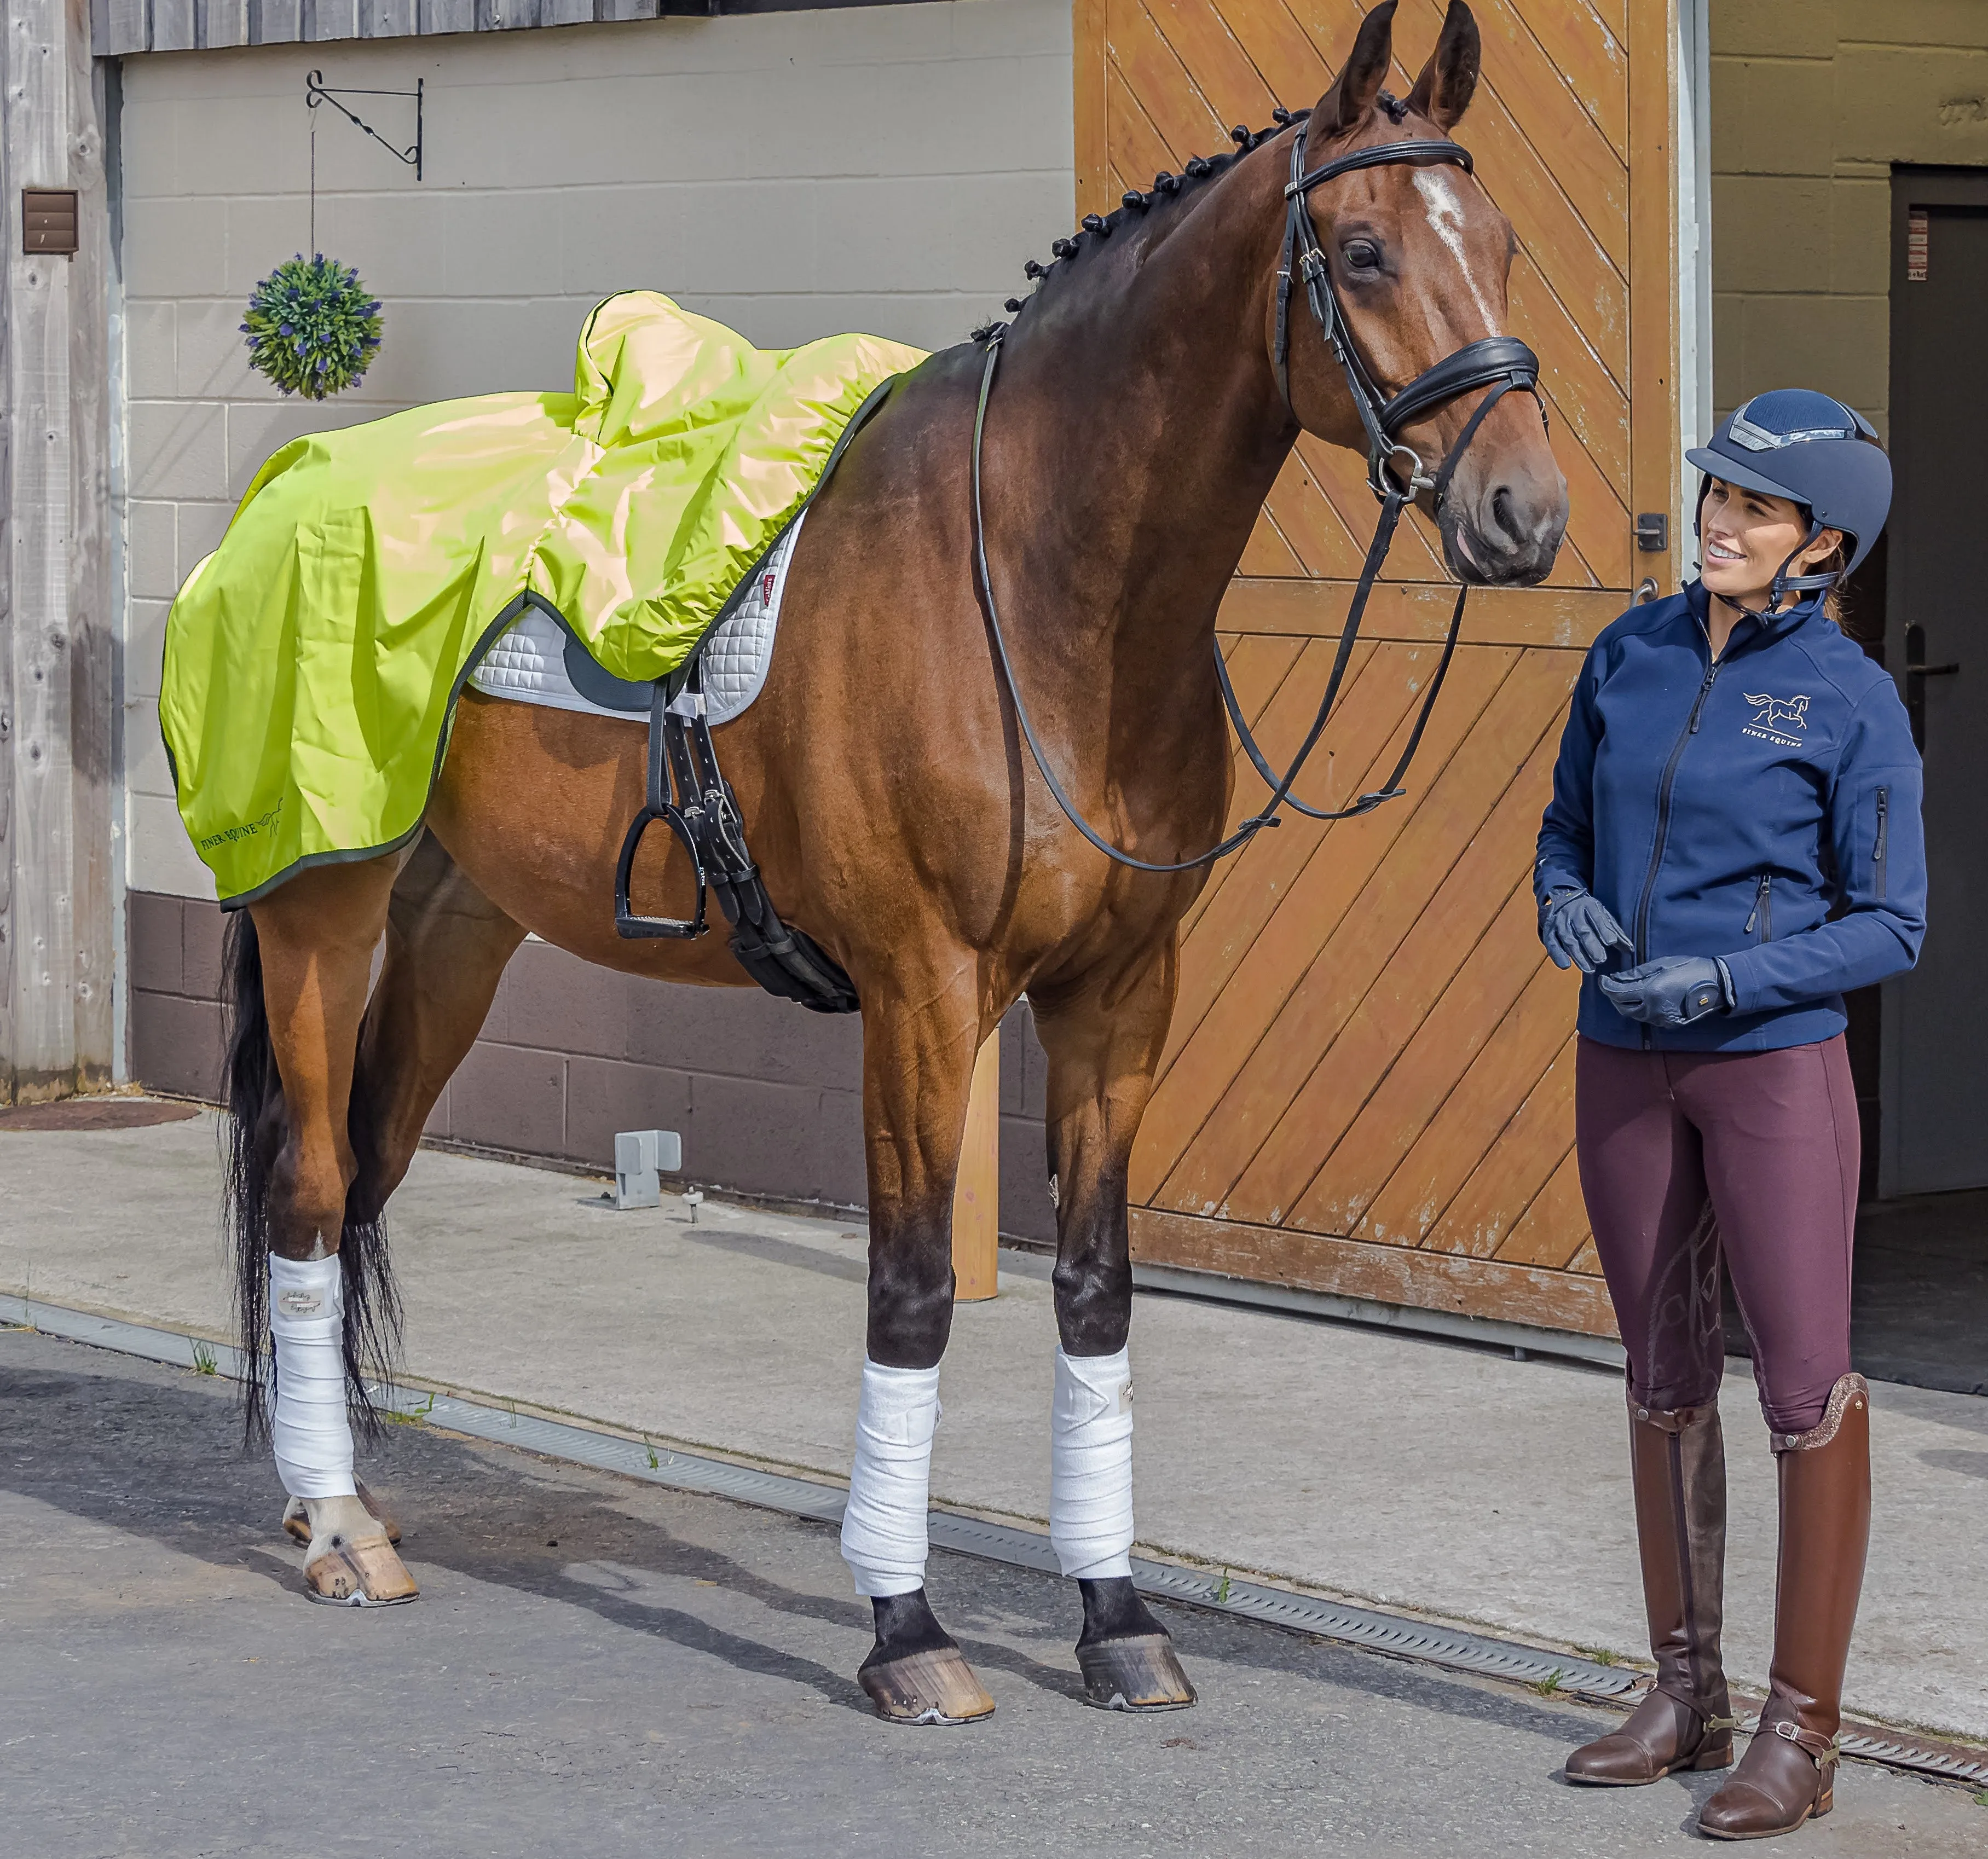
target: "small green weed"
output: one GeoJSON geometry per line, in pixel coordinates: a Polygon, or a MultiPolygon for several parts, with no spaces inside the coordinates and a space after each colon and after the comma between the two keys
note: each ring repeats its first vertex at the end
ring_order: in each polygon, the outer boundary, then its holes
{"type": "Polygon", "coordinates": [[[646,1448],[647,1467],[653,1472],[660,1469],[659,1457],[652,1443],[645,1438],[644,1442],[646,1448]]]}
{"type": "Polygon", "coordinates": [[[1227,1605],[1231,1597],[1231,1582],[1229,1571],[1225,1568],[1214,1590],[1213,1599],[1217,1605],[1227,1605]]]}
{"type": "Polygon", "coordinates": [[[1564,1675],[1559,1668],[1554,1668],[1545,1678],[1530,1685],[1529,1688],[1541,1697],[1549,1697],[1559,1693],[1563,1688],[1564,1675]]]}
{"type": "Polygon", "coordinates": [[[1974,1793],[1972,1798],[1975,1804],[1988,1809],[1988,1790],[1974,1793]]]}
{"type": "Polygon", "coordinates": [[[1577,1645],[1575,1650],[1583,1657],[1594,1664],[1605,1667],[1613,1667],[1623,1662],[1621,1655],[1607,1648],[1577,1645]]]}
{"type": "Polygon", "coordinates": [[[401,1409],[388,1409],[384,1417],[392,1424],[415,1426],[424,1425],[434,1411],[436,1397],[431,1390],[427,1395],[423,1405],[401,1409]]]}
{"type": "Polygon", "coordinates": [[[194,1338],[191,1342],[192,1368],[194,1373],[204,1376],[215,1376],[218,1373],[218,1360],[213,1347],[204,1340],[194,1338]]]}

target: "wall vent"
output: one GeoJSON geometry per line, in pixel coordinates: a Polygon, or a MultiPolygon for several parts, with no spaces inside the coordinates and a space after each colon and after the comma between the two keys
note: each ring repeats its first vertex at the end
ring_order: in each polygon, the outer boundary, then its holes
{"type": "Polygon", "coordinates": [[[73,255],[78,251],[78,195],[75,191],[25,189],[22,194],[24,253],[73,255]]]}

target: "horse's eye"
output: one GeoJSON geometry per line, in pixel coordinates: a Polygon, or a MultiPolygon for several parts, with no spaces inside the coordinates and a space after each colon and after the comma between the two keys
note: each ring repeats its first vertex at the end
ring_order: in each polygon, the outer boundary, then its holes
{"type": "Polygon", "coordinates": [[[1378,244],[1370,239],[1356,238],[1347,242],[1342,248],[1342,256],[1349,271],[1355,273],[1374,272],[1380,267],[1381,252],[1378,244]]]}

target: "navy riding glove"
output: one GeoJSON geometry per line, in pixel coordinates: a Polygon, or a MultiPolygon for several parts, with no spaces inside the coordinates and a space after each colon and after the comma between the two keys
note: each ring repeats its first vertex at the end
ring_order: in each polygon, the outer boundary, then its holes
{"type": "Polygon", "coordinates": [[[1667,958],[1649,962],[1616,975],[1601,976],[1598,985],[1604,996],[1624,1016],[1662,1028],[1686,1026],[1712,1014],[1729,1011],[1735,1002],[1732,981],[1723,962],[1713,958],[1667,958]]]}
{"type": "Polygon", "coordinates": [[[1584,973],[1595,972],[1610,961],[1611,948],[1633,948],[1631,940],[1604,904],[1586,890],[1566,887],[1550,892],[1542,908],[1540,935],[1543,945],[1555,965],[1564,970],[1572,965],[1584,973]]]}

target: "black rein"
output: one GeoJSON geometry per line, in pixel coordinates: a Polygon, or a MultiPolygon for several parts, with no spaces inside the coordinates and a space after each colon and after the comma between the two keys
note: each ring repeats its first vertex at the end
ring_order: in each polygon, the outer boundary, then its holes
{"type": "Polygon", "coordinates": [[[1273,360],[1279,388],[1294,421],[1288,381],[1288,311],[1293,280],[1299,278],[1323,339],[1341,366],[1368,440],[1369,482],[1381,503],[1380,515],[1348,608],[1327,686],[1312,725],[1286,773],[1276,776],[1242,713],[1217,641],[1215,649],[1217,675],[1226,711],[1255,769],[1272,791],[1269,802],[1215,846],[1196,857],[1166,864],[1144,861],[1107,842],[1075,807],[1050,766],[1022,698],[990,582],[982,509],[982,469],[985,420],[1006,326],[989,333],[973,429],[972,471],[974,568],[1003,678],[1032,756],[1059,808],[1093,847],[1116,862],[1139,871],[1166,875],[1201,868],[1242,847],[1286,806],[1310,819],[1328,821],[1360,816],[1404,793],[1403,780],[1421,741],[1457,644],[1469,587],[1459,587],[1442,652],[1408,742],[1384,786],[1334,812],[1310,808],[1290,792],[1324,733],[1359,634],[1365,607],[1406,504],[1425,491],[1439,511],[1455,468],[1492,407],[1514,387],[1538,395],[1538,358],[1523,342],[1505,335],[1477,340],[1438,362],[1391,397],[1382,396],[1354,346],[1305,201],[1311,188],[1348,172],[1386,164],[1444,162],[1472,171],[1469,152],[1448,140],[1409,139],[1357,150],[1307,172],[1303,167],[1307,121],[1300,119],[1293,138],[1283,255],[1278,275],[1273,360]],[[1407,426],[1470,391],[1490,387],[1432,478],[1398,435],[1407,426]]]}

